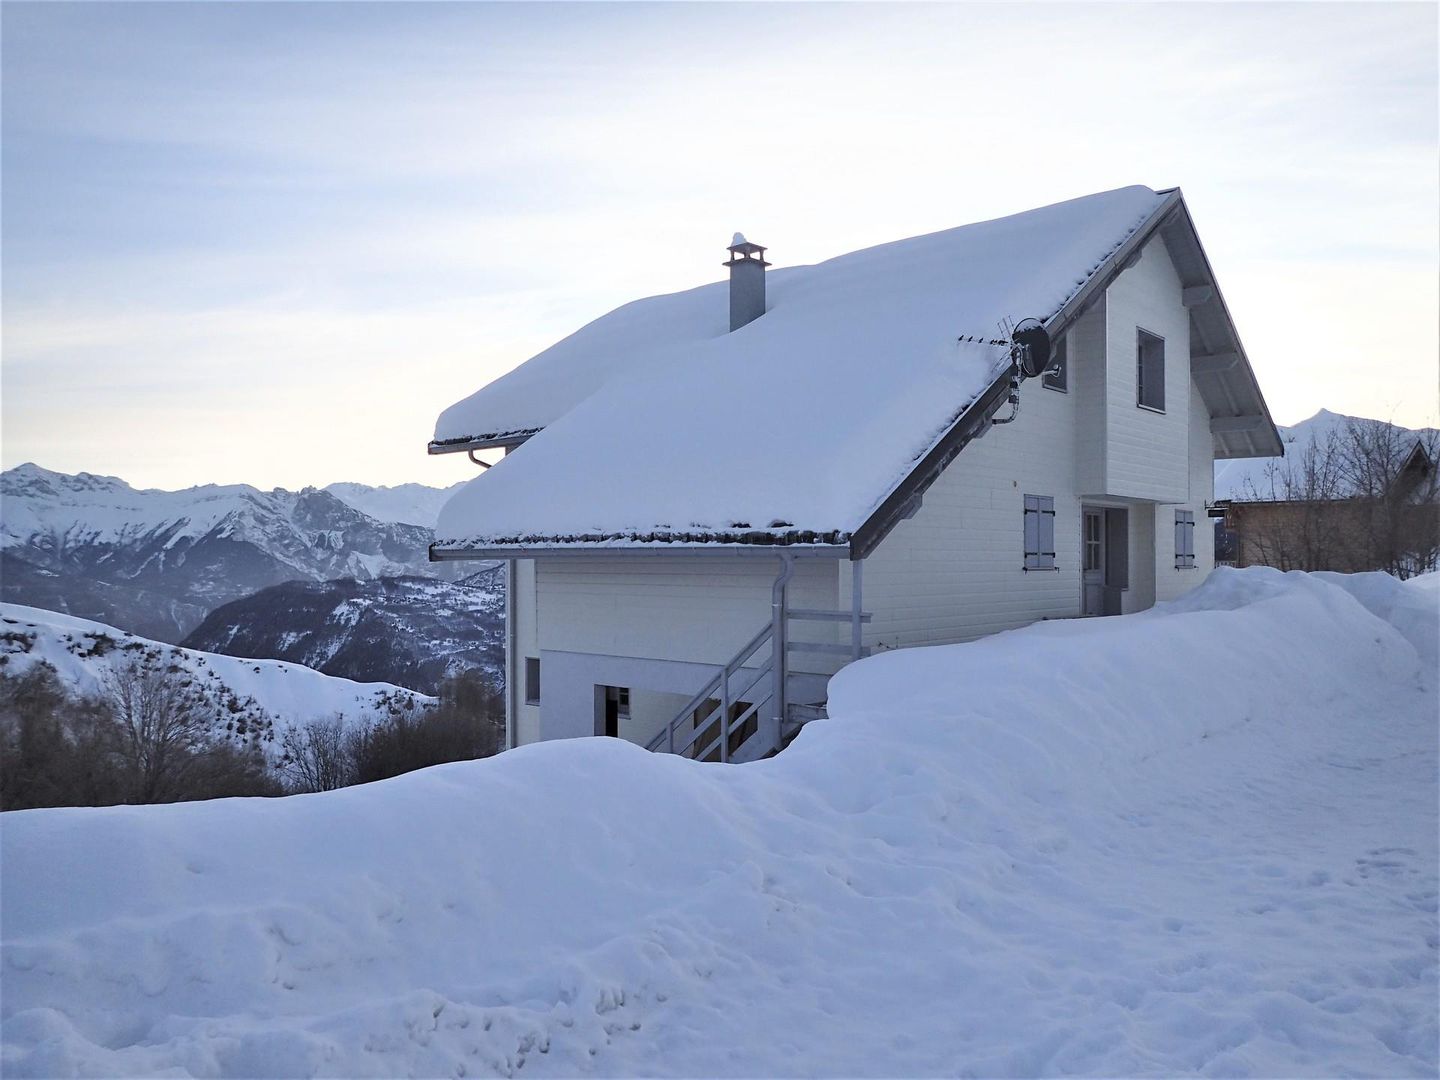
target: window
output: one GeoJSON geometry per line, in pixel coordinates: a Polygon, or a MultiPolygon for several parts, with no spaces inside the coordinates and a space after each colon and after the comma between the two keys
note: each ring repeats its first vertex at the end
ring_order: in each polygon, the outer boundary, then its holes
{"type": "Polygon", "coordinates": [[[597,702],[601,710],[597,713],[595,731],[596,736],[619,737],[621,722],[630,718],[629,700],[630,696],[629,688],[596,684],[596,688],[604,702],[597,702]]]}
{"type": "Polygon", "coordinates": [[[1055,569],[1055,514],[1053,497],[1026,494],[1024,498],[1024,543],[1025,547],[1024,566],[1025,570],[1040,570],[1055,569]]]}
{"type": "Polygon", "coordinates": [[[1165,408],[1165,370],[1164,339],[1143,330],[1137,330],[1137,404],[1141,407],[1163,412],[1165,408]]]}
{"type": "Polygon", "coordinates": [[[1195,517],[1194,512],[1187,510],[1176,510],[1175,515],[1175,568],[1194,568],[1196,564],[1194,547],[1195,517]]]}
{"type": "Polygon", "coordinates": [[[536,705],[540,704],[540,659],[531,657],[527,657],[525,661],[525,704],[536,705]]]}
{"type": "Polygon", "coordinates": [[[1055,344],[1051,360],[1051,369],[1042,376],[1042,386],[1062,392],[1068,392],[1068,355],[1067,338],[1062,336],[1055,344]]]}
{"type": "Polygon", "coordinates": [[[1085,527],[1083,561],[1083,569],[1088,572],[1103,571],[1103,511],[1086,511],[1085,516],[1085,527]]]}

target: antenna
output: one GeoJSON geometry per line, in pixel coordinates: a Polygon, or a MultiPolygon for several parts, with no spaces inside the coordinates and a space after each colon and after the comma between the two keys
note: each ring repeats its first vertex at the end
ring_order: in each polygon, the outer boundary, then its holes
{"type": "Polygon", "coordinates": [[[1012,345],[1011,357],[1024,378],[1033,378],[1042,375],[1050,366],[1052,347],[1050,336],[1038,319],[1026,318],[1012,329],[1010,335],[1012,345]]]}
{"type": "Polygon", "coordinates": [[[958,342],[971,343],[1008,348],[1013,370],[1008,401],[1012,408],[1010,415],[1003,418],[992,417],[991,423],[995,425],[1009,424],[1019,416],[1019,386],[1024,379],[1038,377],[1050,369],[1052,354],[1052,343],[1048,332],[1037,318],[1024,318],[1016,325],[1007,315],[997,322],[1002,337],[989,339],[976,335],[959,335],[958,342]]]}
{"type": "Polygon", "coordinates": [[[997,324],[1001,336],[997,338],[986,338],[980,335],[968,334],[959,335],[957,340],[962,343],[970,343],[1007,348],[1019,378],[1033,378],[1044,374],[1049,368],[1052,355],[1052,344],[1049,334],[1038,319],[1026,318],[1014,324],[1009,317],[1004,317],[997,324]]]}

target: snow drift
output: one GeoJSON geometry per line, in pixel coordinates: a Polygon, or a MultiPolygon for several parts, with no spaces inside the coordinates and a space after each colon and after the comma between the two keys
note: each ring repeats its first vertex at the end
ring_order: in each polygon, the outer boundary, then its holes
{"type": "Polygon", "coordinates": [[[3,1067],[7,1075],[910,1075],[1433,1075],[1436,1069],[1436,577],[1411,581],[1219,570],[1185,599],[1127,618],[1048,623],[965,645],[887,653],[848,667],[832,683],[832,720],[810,725],[779,758],[745,767],[705,766],[607,739],[551,743],[325,795],[138,808],[24,811],[3,817],[3,1067]]]}

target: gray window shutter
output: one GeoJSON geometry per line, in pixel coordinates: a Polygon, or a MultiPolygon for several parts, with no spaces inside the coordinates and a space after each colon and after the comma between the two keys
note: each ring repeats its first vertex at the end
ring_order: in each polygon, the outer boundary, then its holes
{"type": "Polygon", "coordinates": [[[1189,568],[1195,566],[1194,533],[1194,511],[1175,511],[1175,563],[1178,568],[1189,568]]]}
{"type": "Polygon", "coordinates": [[[1038,517],[1039,533],[1039,543],[1038,552],[1041,557],[1041,565],[1048,568],[1054,566],[1055,548],[1055,530],[1054,501],[1053,497],[1041,497],[1038,517]]]}
{"type": "Polygon", "coordinates": [[[1024,550],[1026,567],[1033,567],[1035,563],[1035,557],[1039,551],[1039,524],[1038,501],[1035,496],[1025,495],[1024,524],[1024,550]]]}

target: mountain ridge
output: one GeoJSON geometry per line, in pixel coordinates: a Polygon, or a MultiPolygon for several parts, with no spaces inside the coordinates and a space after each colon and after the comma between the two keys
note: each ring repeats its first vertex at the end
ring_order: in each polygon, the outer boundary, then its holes
{"type": "Polygon", "coordinates": [[[181,643],[184,647],[213,653],[289,661],[330,675],[361,681],[385,681],[427,694],[437,694],[443,679],[467,670],[483,669],[498,685],[504,682],[504,568],[495,566],[458,583],[415,577],[384,577],[371,580],[295,581],[274,585],[215,608],[181,643]]]}
{"type": "MultiPolygon", "coordinates": [[[[178,642],[217,606],[281,582],[413,576],[453,580],[475,569],[428,563],[429,527],[377,519],[323,488],[261,490],[249,485],[204,485],[176,491],[134,488],[120,478],[89,473],[64,474],[28,463],[0,473],[0,597],[91,618],[161,641],[178,642]]],[[[346,494],[353,500],[373,490],[353,484],[346,494]]]]}

